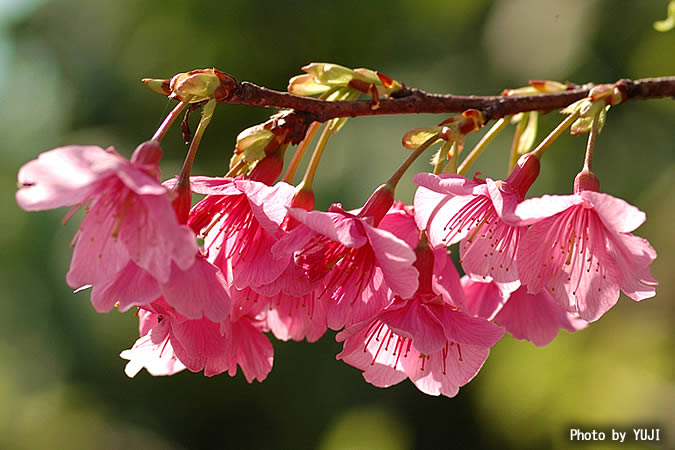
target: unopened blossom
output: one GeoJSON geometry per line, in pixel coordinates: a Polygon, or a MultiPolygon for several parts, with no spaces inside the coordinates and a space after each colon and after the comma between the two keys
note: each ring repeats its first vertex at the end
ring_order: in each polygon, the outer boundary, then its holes
{"type": "MultiPolygon", "coordinates": [[[[434,261],[438,258],[448,258],[443,248],[432,250],[423,238],[415,249],[417,257],[415,265],[419,272],[419,286],[414,295],[406,300],[397,295],[389,306],[372,319],[347,328],[336,336],[338,341],[344,341],[343,351],[336,357],[362,370],[365,380],[378,387],[388,387],[408,378],[423,392],[432,395],[455,396],[460,388],[471,380],[481,368],[489,354],[489,350],[503,335],[503,329],[483,319],[469,316],[444,300],[443,296],[434,290],[431,276],[435,272],[434,261]]],[[[440,278],[453,281],[455,295],[463,295],[455,267],[449,264],[440,278]]]]}
{"type": "MultiPolygon", "coordinates": [[[[67,218],[78,208],[84,206],[86,214],[74,238],[74,250],[67,281],[70,286],[77,289],[91,285],[102,285],[120,277],[133,266],[142,270],[143,275],[162,283],[168,282],[174,266],[185,271],[194,264],[197,251],[194,235],[189,228],[178,223],[170,202],[167,189],[158,182],[161,149],[156,141],[148,141],[137,148],[129,162],[110,148],[106,150],[95,146],[70,146],[58,148],[44,153],[21,168],[18,177],[21,188],[16,195],[17,203],[26,210],[39,210],[75,205],[67,218]]],[[[130,304],[140,304],[138,299],[130,304]]]]}
{"type": "Polygon", "coordinates": [[[656,252],[645,239],[635,236],[631,232],[644,222],[646,214],[623,200],[599,192],[599,183],[594,175],[587,171],[582,171],[575,180],[574,195],[548,196],[526,200],[518,206],[516,213],[524,224],[532,224],[519,246],[517,257],[520,262],[520,278],[532,294],[546,288],[562,307],[588,321],[595,321],[616,303],[621,291],[634,300],[638,301],[655,296],[657,281],[652,277],[649,266],[656,257],[656,252]]]}
{"type": "Polygon", "coordinates": [[[494,280],[505,290],[514,291],[520,284],[515,256],[519,242],[526,229],[518,224],[514,211],[539,173],[539,161],[535,155],[529,154],[522,156],[508,178],[497,182],[489,178],[469,180],[456,174],[437,175],[422,173],[413,179],[420,186],[415,199],[415,209],[419,228],[427,230],[430,242],[435,246],[448,246],[460,241],[460,257],[463,270],[474,279],[488,281],[494,280]]]}
{"type": "Polygon", "coordinates": [[[348,213],[338,204],[331,205],[328,212],[311,211],[295,208],[289,210],[290,214],[302,224],[274,245],[273,252],[278,255],[294,254],[295,262],[311,282],[320,282],[319,297],[328,302],[327,311],[328,327],[336,330],[374,316],[389,303],[388,290],[405,297],[412,295],[417,287],[417,270],[413,267],[414,252],[403,240],[377,226],[392,204],[393,198],[377,190],[363,209],[348,213]]]}
{"type": "Polygon", "coordinates": [[[563,309],[547,291],[543,290],[536,294],[529,294],[525,285],[510,293],[502,293],[497,285],[493,282],[487,283],[475,281],[466,276],[461,279],[465,292],[466,298],[466,312],[476,316],[492,320],[501,326],[516,339],[530,341],[537,346],[546,346],[557,336],[560,328],[572,332],[585,328],[588,323],[563,309]]]}

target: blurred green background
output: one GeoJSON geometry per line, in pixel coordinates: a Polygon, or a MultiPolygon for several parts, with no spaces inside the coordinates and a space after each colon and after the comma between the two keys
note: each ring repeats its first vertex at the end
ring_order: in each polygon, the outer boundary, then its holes
{"type": "MultiPolygon", "coordinates": [[[[496,345],[480,374],[453,399],[424,396],[409,381],[385,390],[367,385],[358,370],[334,360],[341,347],[330,332],[317,344],[274,342],[275,366],[265,383],[248,385],[242,375],[208,378],[187,372],[155,379],[144,372],[128,380],[118,354],[137,339],[137,320],[132,313],[96,315],[86,293],[73,295],[64,282],[76,220],[61,227],[62,210],[30,214],[19,210],[14,200],[17,168],[47,149],[66,144],[114,145],[128,157],[136,144],[150,137],[171,104],[139,83],[142,77],[167,78],[180,71],[214,66],[238,78],[280,90],[309,61],[330,62],[379,70],[408,85],[434,92],[489,95],[541,78],[584,83],[675,74],[675,32],[656,33],[650,24],[665,17],[666,1],[592,0],[474,0],[302,1],[74,0],[0,0],[0,178],[3,184],[0,245],[0,449],[175,448],[402,449],[423,448],[565,448],[569,427],[629,430],[635,425],[660,427],[672,446],[675,436],[673,353],[675,222],[675,109],[672,100],[635,101],[613,108],[597,145],[595,168],[605,191],[624,198],[646,212],[649,220],[638,230],[660,253],[651,270],[660,282],[657,297],[638,304],[622,296],[617,307],[588,329],[571,335],[565,333],[543,350],[508,337],[496,345]]],[[[316,181],[319,208],[340,201],[348,208],[358,207],[406,155],[399,138],[410,128],[435,124],[446,117],[422,116],[355,118],[331,141],[316,181]]],[[[223,175],[238,132],[265,119],[272,111],[221,104],[207,132],[195,168],[195,174],[223,175]]],[[[531,194],[570,193],[573,176],[581,168],[585,139],[563,136],[549,149],[531,194]]],[[[475,169],[495,179],[505,176],[511,133],[504,133],[480,159],[475,169]]],[[[175,128],[166,137],[163,177],[175,175],[185,149],[175,128]]],[[[542,117],[539,139],[562,118],[555,112],[542,117]]],[[[409,202],[415,189],[408,174],[397,194],[409,202]]],[[[416,170],[426,170],[426,161],[419,161],[416,170]]]]}

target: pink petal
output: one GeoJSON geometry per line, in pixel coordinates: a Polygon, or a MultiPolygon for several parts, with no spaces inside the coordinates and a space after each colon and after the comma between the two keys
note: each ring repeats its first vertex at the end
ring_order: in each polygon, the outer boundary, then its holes
{"type": "Polygon", "coordinates": [[[290,205],[294,192],[294,187],[284,182],[280,182],[271,187],[257,181],[243,180],[236,180],[234,184],[239,190],[247,196],[253,214],[263,228],[269,233],[274,236],[278,232],[279,228],[287,213],[287,209],[290,205]]]}
{"type": "Polygon", "coordinates": [[[324,290],[317,300],[328,302],[326,315],[328,328],[338,330],[346,326],[350,326],[356,323],[373,319],[379,313],[391,302],[390,292],[384,280],[381,269],[375,267],[367,284],[362,287],[352,281],[348,280],[334,292],[328,293],[330,297],[323,296],[324,290]]]}
{"type": "Polygon", "coordinates": [[[479,184],[462,176],[454,174],[444,174],[436,175],[428,173],[420,173],[414,176],[413,181],[417,185],[433,191],[450,195],[472,195],[474,188],[479,184]]]}
{"type": "MultiPolygon", "coordinates": [[[[291,263],[291,259],[288,257],[277,258],[271,250],[272,246],[278,241],[261,228],[259,227],[254,237],[246,248],[246,253],[241,255],[235,252],[232,258],[232,262],[234,278],[234,283],[237,288],[242,289],[249,286],[254,288],[272,283],[282,274],[291,263]]],[[[230,241],[223,251],[228,254],[230,241]]]]}
{"type": "Polygon", "coordinates": [[[466,300],[464,290],[461,285],[459,275],[455,266],[448,254],[448,251],[443,247],[438,247],[433,250],[434,254],[434,263],[432,279],[432,288],[434,292],[442,296],[445,302],[458,308],[462,308],[465,304],[466,300]]]}
{"type": "Polygon", "coordinates": [[[18,182],[21,188],[16,194],[16,199],[19,206],[25,210],[31,211],[49,209],[81,203],[87,199],[98,183],[110,176],[119,168],[130,163],[119,156],[96,146],[68,146],[54,149],[41,154],[38,158],[29,162],[22,167],[18,174],[18,182]]]}
{"type": "Polygon", "coordinates": [[[86,285],[104,283],[108,282],[121,270],[125,267],[130,258],[127,249],[112,237],[114,228],[116,224],[116,218],[105,211],[99,213],[95,203],[84,218],[75,238],[75,245],[69,271],[66,276],[67,283],[71,287],[76,289],[86,285]]]}
{"type": "Polygon", "coordinates": [[[513,292],[503,308],[497,313],[495,320],[507,330],[516,339],[532,341],[536,346],[544,346],[550,343],[557,335],[560,327],[571,331],[579,330],[587,326],[587,322],[574,317],[563,309],[551,296],[548,292],[544,291],[534,295],[528,293],[524,286],[513,292]]]}
{"type": "Polygon", "coordinates": [[[403,298],[407,298],[413,295],[417,289],[418,285],[418,271],[412,265],[415,260],[415,256],[414,252],[406,243],[389,232],[375,228],[364,223],[364,227],[367,237],[370,242],[378,264],[382,270],[385,281],[392,291],[403,298]]]}
{"type": "Polygon", "coordinates": [[[383,218],[378,225],[377,228],[391,233],[395,236],[404,241],[409,247],[413,248],[416,246],[419,239],[420,232],[416,225],[414,218],[411,214],[403,209],[391,209],[383,218]]]}
{"type": "Polygon", "coordinates": [[[489,196],[496,211],[500,218],[508,223],[517,224],[519,218],[514,214],[519,201],[518,195],[514,192],[505,192],[500,189],[497,182],[487,177],[486,181],[487,191],[489,196]]]}
{"type": "Polygon", "coordinates": [[[419,390],[429,395],[443,395],[449,397],[456,396],[460,387],[466,384],[475,377],[489,355],[489,349],[484,347],[461,344],[461,360],[459,356],[458,345],[447,345],[447,350],[443,350],[430,355],[420,355],[416,357],[412,352],[403,362],[407,374],[419,390]],[[427,359],[422,365],[423,358],[427,359]]]}
{"type": "Polygon", "coordinates": [[[419,301],[414,298],[409,301],[399,300],[397,302],[405,304],[401,307],[395,307],[391,309],[386,309],[377,317],[390,328],[396,335],[412,338],[415,346],[420,352],[428,354],[441,349],[447,341],[445,334],[443,325],[439,320],[427,307],[419,301]]]}
{"type": "Polygon", "coordinates": [[[119,356],[129,360],[125,368],[125,373],[132,379],[143,367],[153,376],[171,375],[185,369],[185,366],[176,358],[168,336],[168,325],[157,324],[150,332],[150,333],[139,338],[131,349],[122,351],[119,356]]]}
{"type": "Polygon", "coordinates": [[[266,315],[266,323],[276,338],[283,341],[291,340],[300,341],[304,339],[311,343],[316,341],[326,332],[326,302],[317,300],[314,292],[302,297],[296,297],[280,294],[270,299],[270,305],[266,315]]]}
{"type": "Polygon", "coordinates": [[[126,187],[138,195],[161,196],[166,195],[168,191],[166,187],[162,186],[157,180],[135,166],[130,164],[119,168],[116,173],[117,177],[123,182],[126,187]]]}
{"type": "Polygon", "coordinates": [[[150,303],[161,295],[160,287],[155,278],[151,276],[148,272],[138,267],[132,260],[124,267],[112,280],[106,283],[94,285],[92,289],[91,298],[92,303],[97,312],[109,312],[115,304],[119,302],[118,309],[123,312],[134,306],[142,306],[150,303]]]}
{"type": "Polygon", "coordinates": [[[520,218],[520,226],[532,224],[541,220],[548,218],[565,210],[576,204],[580,204],[582,200],[578,195],[567,195],[563,196],[553,195],[545,195],[539,198],[534,198],[528,199],[518,204],[515,214],[520,218]]]}
{"type": "Polygon", "coordinates": [[[403,381],[407,376],[399,362],[406,352],[405,348],[401,349],[400,340],[387,326],[379,322],[370,323],[366,322],[347,329],[344,333],[351,336],[346,339],[342,351],[335,357],[361,370],[366,381],[378,387],[388,387],[403,381]]]}
{"type": "Polygon", "coordinates": [[[414,215],[417,226],[420,230],[427,230],[429,221],[436,211],[439,208],[452,197],[446,194],[433,191],[423,187],[419,187],[415,192],[414,203],[414,215]]]}
{"type": "Polygon", "coordinates": [[[613,243],[614,249],[612,253],[615,263],[615,269],[617,272],[618,282],[621,289],[625,294],[634,300],[638,301],[655,296],[655,286],[659,284],[652,276],[650,269],[650,265],[656,257],[656,253],[647,240],[630,234],[622,234],[611,235],[609,240],[613,243]]]}
{"type": "Polygon", "coordinates": [[[606,226],[613,231],[627,233],[632,231],[639,227],[646,219],[646,214],[634,206],[621,199],[602,193],[590,191],[580,191],[579,196],[591,204],[593,208],[606,226]]]}
{"type": "Polygon", "coordinates": [[[491,347],[504,336],[504,329],[484,319],[477,317],[473,317],[461,311],[455,311],[450,306],[443,304],[427,304],[428,307],[443,325],[447,340],[462,344],[478,345],[484,347],[491,347]]]}
{"type": "Polygon", "coordinates": [[[483,318],[491,321],[495,315],[503,306],[508,299],[508,295],[505,299],[502,293],[496,284],[491,282],[487,283],[476,281],[465,275],[461,280],[467,299],[465,312],[471,315],[483,318]]]}
{"type": "Polygon", "coordinates": [[[230,312],[231,302],[227,284],[224,277],[219,269],[204,258],[200,256],[195,259],[194,264],[187,270],[183,271],[175,265],[172,266],[171,275],[167,283],[162,284],[162,292],[166,302],[186,317],[193,319],[199,319],[204,316],[212,321],[217,322],[225,319],[230,312]]]}
{"type": "Polygon", "coordinates": [[[367,242],[362,225],[362,220],[354,217],[347,216],[341,213],[314,211],[308,212],[299,208],[291,208],[288,210],[290,215],[300,222],[306,225],[315,232],[326,236],[332,240],[339,242],[345,246],[351,248],[355,248],[363,246],[367,242]]]}
{"type": "MultiPolygon", "coordinates": [[[[206,195],[237,195],[242,193],[234,184],[235,178],[196,176],[194,177],[190,177],[191,190],[196,193],[206,195]]],[[[169,189],[175,184],[175,179],[164,181],[164,183],[169,189]]]]}
{"type": "Polygon", "coordinates": [[[204,370],[206,376],[210,376],[227,371],[231,363],[231,350],[227,340],[220,332],[220,325],[207,319],[191,320],[180,323],[171,321],[170,337],[176,356],[190,371],[197,372],[204,370]]]}
{"type": "MultiPolygon", "coordinates": [[[[234,361],[240,366],[247,380],[250,384],[254,379],[262,383],[272,369],[273,361],[273,348],[270,342],[258,328],[247,318],[243,318],[232,324],[230,336],[234,361]]],[[[231,367],[229,372],[232,376],[236,371],[236,367],[231,367]]]]}

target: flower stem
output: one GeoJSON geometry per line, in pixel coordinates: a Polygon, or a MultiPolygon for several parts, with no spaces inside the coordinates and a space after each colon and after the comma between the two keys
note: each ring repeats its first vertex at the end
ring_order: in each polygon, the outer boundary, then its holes
{"type": "Polygon", "coordinates": [[[526,127],[527,123],[524,119],[521,119],[516,126],[514,133],[511,147],[510,151],[508,167],[508,173],[511,173],[520,155],[518,152],[519,142],[521,138],[526,127]]]}
{"type": "Polygon", "coordinates": [[[190,99],[186,98],[175,106],[171,112],[167,115],[161,124],[156,131],[151,140],[155,140],[160,143],[161,141],[168,130],[175,120],[180,114],[184,108],[188,105],[190,99]]]}
{"type": "Polygon", "coordinates": [[[298,147],[282,180],[283,181],[289,184],[293,184],[293,179],[303,157],[313,138],[321,125],[317,122],[313,122],[307,131],[304,139],[298,147]]]}
{"type": "Polygon", "coordinates": [[[423,143],[412,153],[408,157],[390,178],[385,184],[391,187],[392,191],[395,187],[402,176],[409,168],[416,159],[427,149],[434,143],[438,140],[438,133],[428,139],[423,143]]]}
{"type": "Polygon", "coordinates": [[[564,120],[547,136],[542,141],[532,152],[539,160],[541,157],[550,144],[562,134],[578,117],[580,113],[578,111],[568,116],[565,120],[564,120]]]}
{"type": "Polygon", "coordinates": [[[189,182],[189,178],[196,153],[206,128],[211,120],[216,104],[215,99],[210,99],[203,108],[201,118],[189,147],[183,166],[175,186],[189,182]]]}
{"type": "Polygon", "coordinates": [[[599,114],[593,115],[593,117],[588,139],[587,144],[584,163],[584,170],[591,172],[592,170],[593,155],[595,143],[598,131],[598,124],[599,114]]]}
{"type": "Polygon", "coordinates": [[[458,175],[463,175],[474,162],[491,141],[504,129],[510,119],[509,115],[498,120],[476,145],[467,156],[457,170],[458,175]]]}
{"type": "Polygon", "coordinates": [[[317,143],[302,181],[303,186],[307,189],[312,189],[313,182],[316,171],[323,152],[330,136],[333,134],[330,128],[330,122],[325,125],[321,135],[317,143]]]}

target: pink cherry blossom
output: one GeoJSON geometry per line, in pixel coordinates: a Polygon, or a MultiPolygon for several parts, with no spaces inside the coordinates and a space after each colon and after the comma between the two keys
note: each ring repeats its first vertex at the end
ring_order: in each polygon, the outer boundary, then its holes
{"type": "Polygon", "coordinates": [[[125,373],[132,378],[136,376],[143,367],[153,376],[166,375],[172,375],[186,368],[177,358],[170,343],[168,322],[162,323],[158,314],[147,310],[138,310],[140,337],[131,349],[122,351],[119,356],[129,361],[125,368],[125,373]]]}
{"type": "Polygon", "coordinates": [[[405,297],[412,295],[417,287],[417,272],[412,265],[415,257],[412,249],[402,240],[391,233],[373,225],[373,218],[364,214],[363,210],[357,215],[344,211],[340,205],[332,205],[328,212],[310,211],[294,208],[289,209],[290,214],[302,224],[274,245],[273,252],[278,255],[287,255],[295,253],[295,261],[312,283],[320,281],[319,298],[328,298],[327,315],[328,327],[336,330],[371,317],[384,308],[390,300],[387,295],[389,289],[405,297]]]}
{"type": "Polygon", "coordinates": [[[256,181],[242,179],[193,177],[191,181],[193,191],[207,196],[192,209],[188,223],[195,232],[204,236],[204,244],[209,260],[224,270],[228,263],[232,266],[234,286],[240,289],[265,285],[277,279],[290,263],[288,258],[276,259],[269,250],[277,239],[277,235],[284,234],[280,227],[293,194],[293,187],[285,183],[278,183],[272,187],[256,181]]]}
{"type": "Polygon", "coordinates": [[[536,293],[545,288],[553,295],[562,307],[588,321],[597,320],[617,302],[620,290],[634,300],[639,301],[654,296],[657,283],[652,277],[649,266],[656,257],[656,252],[646,240],[631,234],[645,219],[645,214],[626,202],[610,195],[581,188],[575,183],[575,194],[565,196],[547,196],[526,200],[518,206],[516,213],[522,220],[523,224],[532,224],[519,246],[517,257],[521,262],[519,271],[522,282],[527,285],[529,293],[536,293]]]}
{"type": "Polygon", "coordinates": [[[193,372],[204,371],[205,377],[227,372],[232,376],[236,375],[238,365],[249,383],[254,380],[263,381],[272,368],[273,352],[271,344],[262,332],[262,322],[248,316],[244,316],[233,322],[227,320],[217,323],[204,318],[196,320],[188,319],[178,313],[160,297],[150,305],[151,312],[142,313],[140,331],[146,334],[138,340],[132,349],[122,352],[122,358],[130,359],[126,371],[129,376],[133,376],[144,366],[152,374],[170,374],[183,367],[193,372]],[[179,364],[171,363],[174,358],[179,364]]]}
{"type": "Polygon", "coordinates": [[[461,280],[465,291],[467,304],[466,312],[476,316],[495,321],[516,339],[532,341],[536,346],[547,346],[557,335],[560,328],[572,332],[585,328],[589,323],[564,310],[546,290],[542,291],[537,294],[529,294],[526,287],[522,286],[512,293],[502,293],[494,282],[488,283],[477,282],[465,276],[461,280]]]}
{"type": "MultiPolygon", "coordinates": [[[[455,396],[460,388],[473,378],[486,360],[490,349],[503,335],[503,329],[483,319],[472,317],[445,301],[443,295],[435,290],[432,277],[438,266],[433,263],[438,258],[448,258],[443,248],[432,250],[422,237],[415,251],[417,256],[415,266],[419,272],[419,285],[414,295],[407,300],[397,296],[389,306],[373,318],[347,328],[337,336],[337,341],[344,341],[343,351],[336,357],[362,370],[365,380],[378,387],[388,387],[408,378],[422,391],[431,395],[455,396]]],[[[453,281],[455,295],[463,295],[456,269],[451,265],[445,265],[442,279],[453,281]]],[[[454,302],[464,304],[463,300],[454,302]]]]}
{"type": "Polygon", "coordinates": [[[416,195],[415,204],[418,226],[428,231],[430,243],[435,246],[447,246],[460,241],[460,257],[463,270],[474,279],[489,281],[493,280],[505,290],[514,291],[520,284],[515,256],[517,248],[525,228],[518,225],[514,211],[539,172],[539,160],[533,155],[529,154],[522,157],[507,180],[500,181],[476,179],[472,181],[454,174],[435,175],[422,173],[413,178],[420,187],[416,195]]]}
{"type": "Polygon", "coordinates": [[[90,285],[98,285],[111,281],[132,263],[161,283],[168,281],[173,263],[182,270],[188,269],[194,262],[197,248],[193,233],[185,226],[179,225],[168,197],[168,190],[158,182],[158,167],[161,151],[157,142],[150,141],[138,146],[130,162],[111,149],[106,150],[95,146],[71,146],[58,148],[44,153],[21,168],[18,177],[21,188],[16,195],[17,203],[26,210],[41,210],[70,205],[85,206],[86,215],[74,239],[74,251],[66,282],[75,289],[90,285]]]}

